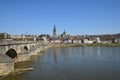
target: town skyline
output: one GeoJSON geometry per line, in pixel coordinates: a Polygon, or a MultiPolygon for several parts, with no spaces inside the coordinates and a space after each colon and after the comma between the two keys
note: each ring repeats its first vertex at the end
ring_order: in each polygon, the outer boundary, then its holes
{"type": "Polygon", "coordinates": [[[113,34],[120,33],[120,8],[120,1],[118,0],[91,0],[93,1],[87,0],[70,0],[72,1],[66,0],[62,0],[58,1],[52,0],[53,1],[45,0],[16,0],[0,0],[0,14],[1,12],[0,19],[0,32],[3,33],[5,32],[12,35],[29,34],[48,34],[52,35],[52,31],[55,23],[57,29],[57,33],[59,34],[63,33],[64,30],[66,30],[68,34],[73,35],[94,35],[109,34],[113,34]]]}
{"type": "Polygon", "coordinates": [[[113,35],[120,34],[120,32],[113,33],[109,33],[97,34],[70,34],[69,31],[65,30],[67,29],[62,29],[64,30],[60,33],[58,29],[57,31],[57,28],[55,24],[54,25],[52,29],[50,34],[48,33],[40,33],[34,34],[26,32],[24,33],[15,34],[11,34],[7,32],[0,32],[1,33],[5,34],[3,33],[10,35],[46,35],[53,36],[53,31],[55,27],[56,29],[56,35],[59,36],[65,32],[66,32],[67,35],[74,36],[93,36],[97,35],[95,36],[99,35],[97,36],[102,35],[113,35]]]}
{"type": "MultiPolygon", "coordinates": [[[[118,32],[114,33],[110,33],[98,34],[69,34],[67,30],[66,32],[65,28],[60,34],[59,32],[55,26],[56,30],[56,36],[61,36],[65,31],[67,35],[74,36],[94,36],[107,35],[113,35],[120,34],[120,32],[116,33],[118,32]]],[[[52,29],[50,34],[46,33],[42,33],[34,34],[26,32],[25,33],[15,34],[11,34],[7,32],[0,32],[2,34],[15,35],[37,35],[35,36],[40,35],[48,35],[52,37],[53,35],[54,26],[53,29],[52,29]]]]}

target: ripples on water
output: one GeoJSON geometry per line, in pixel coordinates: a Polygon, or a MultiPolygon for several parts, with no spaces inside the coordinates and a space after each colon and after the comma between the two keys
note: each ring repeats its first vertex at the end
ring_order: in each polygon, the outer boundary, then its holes
{"type": "Polygon", "coordinates": [[[33,56],[31,60],[27,62],[17,63],[15,67],[16,68],[20,69],[33,68],[33,70],[27,71],[23,71],[22,73],[14,75],[10,75],[0,79],[1,80],[120,80],[120,47],[73,47],[69,48],[59,48],[49,49],[42,54],[43,55],[33,56]]]}

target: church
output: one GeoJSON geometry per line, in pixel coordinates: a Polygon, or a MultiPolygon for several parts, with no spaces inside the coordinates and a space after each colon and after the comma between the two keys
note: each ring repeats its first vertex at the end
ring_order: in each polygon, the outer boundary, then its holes
{"type": "Polygon", "coordinates": [[[66,31],[64,29],[64,32],[60,35],[57,34],[56,25],[54,25],[53,30],[53,34],[51,40],[50,38],[50,42],[55,43],[63,43],[66,38],[67,40],[67,36],[68,36],[66,31]]]}
{"type": "Polygon", "coordinates": [[[56,26],[54,24],[53,32],[53,36],[51,37],[55,38],[59,38],[57,37],[61,38],[59,37],[65,38],[69,37],[68,36],[66,31],[64,29],[64,31],[61,35],[57,35],[57,33],[56,26]]]}

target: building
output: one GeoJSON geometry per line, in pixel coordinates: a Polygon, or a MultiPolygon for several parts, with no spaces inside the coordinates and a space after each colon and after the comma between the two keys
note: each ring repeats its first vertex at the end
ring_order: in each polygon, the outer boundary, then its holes
{"type": "Polygon", "coordinates": [[[61,43],[61,40],[58,38],[51,38],[49,41],[49,42],[54,43],[61,43]]]}
{"type": "Polygon", "coordinates": [[[11,35],[10,38],[14,40],[24,40],[25,39],[25,35],[11,35]]]}
{"type": "Polygon", "coordinates": [[[93,41],[88,39],[84,39],[84,43],[87,44],[93,44],[93,41]]]}
{"type": "Polygon", "coordinates": [[[61,37],[66,38],[67,38],[67,32],[64,30],[63,34],[61,34],[61,37]]]}
{"type": "Polygon", "coordinates": [[[120,43],[120,37],[116,37],[115,39],[114,37],[114,43],[120,43]]]}
{"type": "Polygon", "coordinates": [[[53,38],[57,38],[57,34],[56,27],[54,24],[53,33],[53,38]]]}
{"type": "Polygon", "coordinates": [[[68,38],[67,42],[69,43],[73,43],[73,40],[70,38],[68,38]]]}
{"type": "Polygon", "coordinates": [[[80,39],[73,39],[72,43],[73,42],[74,43],[81,44],[82,43],[80,39]]]}
{"type": "Polygon", "coordinates": [[[99,37],[96,38],[96,43],[101,43],[101,41],[99,37]]]}
{"type": "Polygon", "coordinates": [[[7,33],[0,33],[0,39],[7,39],[9,36],[7,33]]]}

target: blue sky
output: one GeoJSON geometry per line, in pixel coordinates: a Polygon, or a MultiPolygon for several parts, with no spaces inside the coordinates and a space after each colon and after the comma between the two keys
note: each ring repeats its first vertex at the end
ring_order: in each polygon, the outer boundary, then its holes
{"type": "Polygon", "coordinates": [[[69,34],[73,35],[96,34],[107,34],[120,33],[120,0],[0,0],[0,32],[6,32],[10,34],[26,34],[24,33],[31,34],[44,34],[44,33],[52,35],[52,32],[54,24],[56,25],[57,30],[58,34],[61,34],[64,30],[65,29],[69,34]]]}

